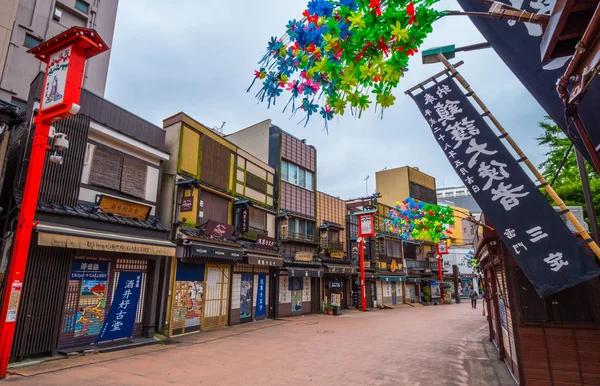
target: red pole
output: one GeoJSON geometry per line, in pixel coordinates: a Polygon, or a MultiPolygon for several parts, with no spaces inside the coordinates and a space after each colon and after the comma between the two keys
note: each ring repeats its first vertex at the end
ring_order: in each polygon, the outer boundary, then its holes
{"type": "Polygon", "coordinates": [[[362,236],[360,239],[360,247],[359,245],[360,251],[359,253],[360,257],[360,266],[361,284],[362,312],[366,312],[366,296],[365,279],[365,275],[364,252],[364,239],[362,236]]]}
{"type": "Polygon", "coordinates": [[[440,290],[440,296],[441,294],[440,304],[444,304],[444,292],[443,279],[442,260],[442,255],[438,255],[437,258],[438,270],[439,274],[439,278],[440,284],[439,282],[440,290]]]}
{"type": "Polygon", "coordinates": [[[32,233],[35,226],[34,221],[42,176],[46,152],[49,148],[48,143],[50,126],[40,114],[35,119],[36,125],[28,170],[15,237],[15,241],[6,282],[5,291],[0,318],[0,378],[4,378],[7,372],[14,336],[19,303],[22,290],[32,233]]]}

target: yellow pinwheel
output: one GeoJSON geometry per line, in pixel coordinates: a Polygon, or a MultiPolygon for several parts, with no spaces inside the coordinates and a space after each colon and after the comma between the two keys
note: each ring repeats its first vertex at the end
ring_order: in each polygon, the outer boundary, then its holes
{"type": "Polygon", "coordinates": [[[363,21],[363,16],[361,12],[359,11],[355,11],[357,12],[352,12],[350,17],[348,17],[348,19],[351,23],[351,29],[362,29],[366,27],[366,24],[364,20],[363,21]]]}
{"type": "Polygon", "coordinates": [[[391,35],[395,37],[399,41],[405,42],[408,41],[409,37],[408,33],[408,29],[403,29],[401,24],[398,20],[395,25],[392,25],[392,30],[391,35]]]}

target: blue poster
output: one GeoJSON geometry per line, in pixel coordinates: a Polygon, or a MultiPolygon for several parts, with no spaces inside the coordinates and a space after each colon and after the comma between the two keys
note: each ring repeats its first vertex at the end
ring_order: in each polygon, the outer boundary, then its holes
{"type": "Polygon", "coordinates": [[[119,272],[118,281],[108,315],[106,317],[101,331],[95,343],[122,338],[127,338],[132,335],[142,283],[142,272],[119,272]]]}
{"type": "Polygon", "coordinates": [[[265,317],[266,313],[266,274],[258,274],[258,282],[257,295],[255,311],[255,318],[265,317]]]}

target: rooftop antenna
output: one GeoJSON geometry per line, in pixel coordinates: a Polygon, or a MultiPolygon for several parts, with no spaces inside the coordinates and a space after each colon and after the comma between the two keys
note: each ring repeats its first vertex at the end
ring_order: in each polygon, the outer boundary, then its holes
{"type": "Polygon", "coordinates": [[[213,131],[217,132],[222,134],[223,133],[223,129],[226,123],[227,122],[223,121],[221,126],[219,127],[213,127],[213,131]]]}
{"type": "Polygon", "coordinates": [[[369,176],[368,174],[364,181],[366,182],[366,195],[368,195],[368,184],[369,176]]]}

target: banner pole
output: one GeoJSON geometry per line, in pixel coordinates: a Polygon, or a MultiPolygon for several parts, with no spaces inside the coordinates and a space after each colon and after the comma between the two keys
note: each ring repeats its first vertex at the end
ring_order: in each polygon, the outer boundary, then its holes
{"type": "Polygon", "coordinates": [[[532,163],[524,154],[520,147],[516,143],[482,101],[472,89],[469,84],[449,61],[441,53],[436,56],[467,91],[496,127],[511,146],[520,158],[526,164],[528,168],[555,203],[561,210],[568,220],[574,227],[585,242],[588,242],[590,248],[599,260],[600,258],[600,248],[567,207],[562,200],[542,175],[532,163]]]}

